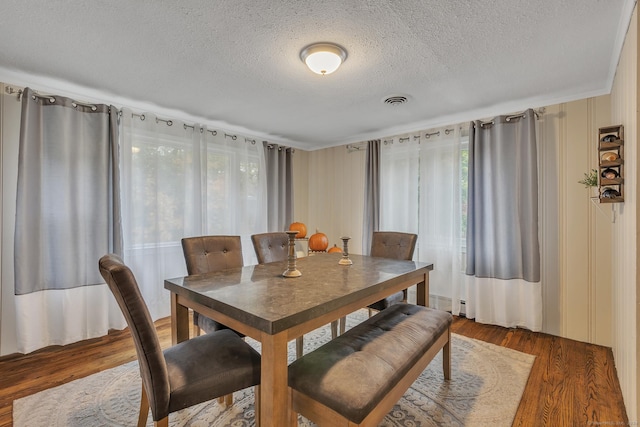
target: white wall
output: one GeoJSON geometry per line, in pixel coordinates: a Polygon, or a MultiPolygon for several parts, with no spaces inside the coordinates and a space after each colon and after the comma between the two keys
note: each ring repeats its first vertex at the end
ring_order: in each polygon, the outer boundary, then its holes
{"type": "Polygon", "coordinates": [[[617,206],[619,215],[613,227],[613,286],[612,290],[613,312],[613,354],[630,423],[638,421],[640,398],[638,375],[639,354],[637,334],[639,322],[638,289],[638,274],[637,270],[638,254],[638,215],[637,202],[639,193],[637,172],[639,152],[637,148],[638,136],[638,48],[638,15],[636,7],[631,21],[617,69],[611,96],[612,100],[612,122],[624,125],[625,139],[625,202],[617,206]]]}

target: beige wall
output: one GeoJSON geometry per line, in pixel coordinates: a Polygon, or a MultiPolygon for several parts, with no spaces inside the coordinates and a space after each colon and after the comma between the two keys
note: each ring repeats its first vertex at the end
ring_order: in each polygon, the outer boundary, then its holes
{"type": "Polygon", "coordinates": [[[612,204],[600,204],[590,198],[590,190],[578,183],[585,172],[597,167],[598,127],[611,126],[609,95],[547,107],[544,116],[544,139],[556,150],[558,229],[560,288],[560,317],[558,325],[549,325],[548,332],[576,340],[611,346],[611,250],[612,204]]]}
{"type": "Polygon", "coordinates": [[[631,21],[617,69],[611,96],[612,100],[612,121],[625,126],[625,202],[617,207],[619,215],[613,227],[613,281],[612,285],[613,315],[613,341],[612,345],[616,367],[629,419],[632,423],[638,421],[640,398],[638,375],[639,354],[637,334],[639,324],[638,287],[637,263],[638,259],[638,215],[637,202],[639,193],[637,172],[639,152],[637,148],[638,136],[638,77],[638,15],[636,7],[631,21]]]}
{"type": "Polygon", "coordinates": [[[294,170],[294,218],[307,224],[308,234],[313,234],[317,229],[327,235],[331,246],[335,245],[342,246],[341,236],[350,236],[349,251],[357,254],[362,253],[362,226],[364,195],[364,172],[365,150],[348,152],[346,145],[312,152],[296,151],[296,158],[294,170]],[[309,182],[306,188],[297,183],[309,182]]]}

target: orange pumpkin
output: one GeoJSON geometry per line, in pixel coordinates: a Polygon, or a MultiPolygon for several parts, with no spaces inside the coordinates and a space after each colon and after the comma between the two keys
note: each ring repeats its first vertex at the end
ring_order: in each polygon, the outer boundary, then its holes
{"type": "Polygon", "coordinates": [[[291,231],[298,231],[298,233],[295,238],[305,238],[307,233],[307,229],[305,224],[300,222],[294,222],[290,224],[289,229],[291,231]]]}
{"type": "Polygon", "coordinates": [[[309,249],[313,251],[325,251],[328,246],[328,239],[326,235],[316,230],[316,233],[312,235],[309,239],[309,249]]]}
{"type": "Polygon", "coordinates": [[[342,253],[342,249],[340,249],[335,243],[334,246],[329,249],[328,252],[329,253],[342,253]]]}

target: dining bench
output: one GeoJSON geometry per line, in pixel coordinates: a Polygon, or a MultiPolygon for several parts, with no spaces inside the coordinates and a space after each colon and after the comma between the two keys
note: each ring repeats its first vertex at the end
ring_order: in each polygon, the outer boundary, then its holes
{"type": "Polygon", "coordinates": [[[288,381],[292,407],[290,425],[297,425],[298,413],[321,426],[377,426],[442,348],[444,379],[450,379],[451,363],[450,345],[452,316],[446,312],[412,304],[401,303],[389,307],[315,350],[296,360],[288,368],[288,381]]]}

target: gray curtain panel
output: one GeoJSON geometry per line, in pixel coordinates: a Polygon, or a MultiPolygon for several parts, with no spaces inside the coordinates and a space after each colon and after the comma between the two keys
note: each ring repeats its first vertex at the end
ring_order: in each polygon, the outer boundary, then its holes
{"type": "Polygon", "coordinates": [[[467,245],[467,259],[466,274],[486,278],[511,279],[523,279],[530,282],[540,282],[540,256],[538,236],[538,197],[537,152],[535,130],[535,116],[533,110],[527,110],[522,116],[497,116],[491,123],[477,121],[471,123],[469,134],[469,159],[467,245]]]}
{"type": "Polygon", "coordinates": [[[268,232],[286,231],[293,220],[293,149],[264,141],[265,160],[267,181],[267,222],[268,232]]]}
{"type": "Polygon", "coordinates": [[[117,142],[117,110],[106,105],[84,106],[64,97],[54,96],[41,97],[27,87],[23,92],[19,150],[15,239],[15,294],[20,295],[43,290],[72,288],[104,283],[97,268],[97,260],[107,252],[122,253],[117,142]]]}
{"type": "Polygon", "coordinates": [[[362,250],[364,255],[369,255],[370,253],[373,232],[379,230],[380,216],[380,144],[381,140],[372,140],[367,142],[365,172],[365,190],[364,209],[362,250]]]}

